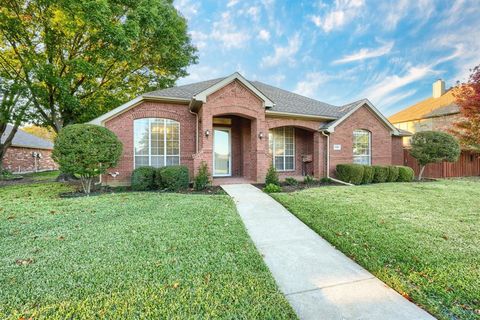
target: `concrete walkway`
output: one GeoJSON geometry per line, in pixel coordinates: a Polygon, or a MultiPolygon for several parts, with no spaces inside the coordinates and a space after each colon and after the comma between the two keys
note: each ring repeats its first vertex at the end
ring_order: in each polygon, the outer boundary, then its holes
{"type": "Polygon", "coordinates": [[[277,202],[269,196],[250,184],[223,185],[222,188],[234,199],[239,213],[251,238],[264,258],[279,287],[301,319],[435,319],[431,315],[407,300],[329,244],[277,202]]]}

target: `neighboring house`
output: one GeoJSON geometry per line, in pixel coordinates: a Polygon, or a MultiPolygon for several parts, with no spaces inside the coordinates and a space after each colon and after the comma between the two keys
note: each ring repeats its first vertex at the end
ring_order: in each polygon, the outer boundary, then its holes
{"type": "MultiPolygon", "coordinates": [[[[455,88],[445,89],[445,82],[440,79],[433,83],[432,90],[432,96],[400,111],[389,118],[390,122],[394,124],[397,128],[414,133],[424,131],[440,131],[449,132],[449,129],[453,128],[454,123],[459,121],[461,118],[459,107],[456,103],[454,94],[455,88]]],[[[480,158],[478,154],[467,150],[462,150],[459,160],[454,163],[446,163],[431,164],[426,167],[425,176],[435,178],[470,176],[476,176],[480,175],[480,158]]],[[[406,148],[404,157],[406,165],[410,166],[418,173],[419,167],[415,159],[410,156],[408,150],[410,146],[410,137],[404,137],[403,145],[406,148]]]]}
{"type": "MultiPolygon", "coordinates": [[[[428,98],[402,110],[388,118],[390,122],[400,129],[413,133],[430,130],[437,131],[448,131],[460,117],[459,107],[455,104],[454,87],[445,91],[445,82],[440,79],[433,83],[432,90],[432,97],[428,98]]],[[[410,146],[410,137],[404,137],[404,146],[410,146]]]]}
{"type": "Polygon", "coordinates": [[[340,163],[389,164],[403,164],[402,135],[367,99],[337,107],[256,81],[248,81],[237,72],[227,77],[150,92],[138,97],[90,122],[107,127],[115,133],[123,143],[123,153],[118,166],[110,171],[111,175],[104,175],[103,181],[108,184],[129,184],[132,169],[143,166],[186,165],[194,176],[202,162],[206,162],[214,178],[235,177],[237,181],[263,182],[268,168],[272,162],[282,177],[310,174],[318,178],[335,174],[335,166],[340,163]]]}
{"type": "MultiPolygon", "coordinates": [[[[24,131],[19,128],[14,137],[11,145],[7,150],[6,154],[2,162],[3,168],[15,173],[21,173],[54,170],[58,167],[51,157],[53,146],[53,142],[35,136],[24,131]]],[[[7,125],[7,128],[1,138],[1,142],[3,143],[5,138],[9,135],[13,127],[12,125],[7,125]]]]}

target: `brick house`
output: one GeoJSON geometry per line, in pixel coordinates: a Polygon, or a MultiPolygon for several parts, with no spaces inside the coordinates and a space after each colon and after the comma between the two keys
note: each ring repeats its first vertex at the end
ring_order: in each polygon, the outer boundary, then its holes
{"type": "MultiPolygon", "coordinates": [[[[10,147],[8,147],[5,155],[2,161],[2,167],[14,173],[23,173],[43,171],[54,170],[58,168],[56,164],[51,157],[53,146],[52,142],[38,137],[28,133],[20,129],[18,129],[13,139],[10,147]]],[[[1,142],[2,144],[14,126],[8,125],[1,138],[1,142]]]]}
{"type": "Polygon", "coordinates": [[[403,164],[402,141],[402,132],[395,128],[367,99],[340,106],[334,106],[256,81],[249,81],[237,72],[230,76],[156,91],[144,94],[91,121],[90,123],[105,126],[116,134],[123,143],[123,154],[118,166],[102,177],[106,184],[129,184],[132,170],[137,167],[148,165],[157,167],[178,164],[187,165],[193,177],[202,162],[206,162],[216,183],[233,178],[237,181],[263,182],[268,168],[273,163],[281,177],[311,175],[316,177],[335,176],[335,166],[340,163],[403,164]]]}
{"type": "MultiPolygon", "coordinates": [[[[389,117],[389,121],[400,130],[407,130],[413,133],[425,131],[442,131],[448,133],[455,123],[461,120],[460,110],[456,102],[454,87],[446,90],[444,81],[440,79],[434,82],[432,86],[432,96],[402,110],[389,117]]],[[[442,178],[472,176],[480,176],[480,154],[469,150],[462,150],[459,160],[453,163],[445,162],[426,165],[424,176],[432,178],[442,178]]],[[[410,137],[404,137],[403,143],[405,150],[404,158],[405,164],[411,167],[415,170],[416,174],[420,171],[420,167],[415,159],[409,155],[410,143],[410,137]]]]}

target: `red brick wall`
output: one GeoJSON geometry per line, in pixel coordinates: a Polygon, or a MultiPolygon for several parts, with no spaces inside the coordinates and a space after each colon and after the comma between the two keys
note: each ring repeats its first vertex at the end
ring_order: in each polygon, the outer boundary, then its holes
{"type": "Polygon", "coordinates": [[[2,162],[3,168],[13,172],[18,172],[22,173],[27,172],[41,171],[52,170],[56,170],[58,167],[51,157],[51,150],[37,149],[26,148],[18,147],[9,147],[4,158],[2,162]],[[32,156],[32,152],[36,152],[41,154],[42,158],[37,160],[37,167],[35,167],[35,160],[32,156]]]}
{"type": "Polygon", "coordinates": [[[148,118],[165,118],[174,120],[180,122],[180,164],[185,165],[190,169],[191,176],[194,172],[193,163],[193,155],[195,152],[195,116],[190,113],[187,105],[148,101],[141,104],[129,110],[106,122],[105,126],[116,134],[123,143],[123,152],[119,163],[117,167],[109,170],[109,172],[119,172],[118,176],[114,178],[107,174],[103,176],[104,182],[110,184],[129,184],[134,164],[134,158],[133,141],[134,137],[133,126],[135,119],[148,118]]]}
{"type": "Polygon", "coordinates": [[[392,164],[392,139],[390,129],[366,107],[361,107],[349,117],[336,127],[330,138],[330,174],[334,177],[336,165],[342,163],[353,163],[353,131],[357,129],[363,129],[371,132],[371,141],[372,165],[385,164],[392,164]],[[333,150],[335,144],[340,144],[342,149],[338,151],[333,150]]]}

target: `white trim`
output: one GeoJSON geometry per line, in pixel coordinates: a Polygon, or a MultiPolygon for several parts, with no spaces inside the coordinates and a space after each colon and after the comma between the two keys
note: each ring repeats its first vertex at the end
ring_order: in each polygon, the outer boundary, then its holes
{"type": "Polygon", "coordinates": [[[325,130],[331,133],[335,131],[335,127],[337,126],[345,120],[356,111],[363,106],[366,106],[378,116],[391,130],[394,136],[395,135],[400,135],[400,133],[396,127],[391,124],[388,120],[379,110],[375,108],[371,102],[367,99],[363,99],[351,110],[347,113],[337,120],[331,123],[325,130]]]}
{"type": "Polygon", "coordinates": [[[290,117],[292,116],[302,118],[316,119],[329,120],[335,120],[339,118],[324,116],[320,116],[304,114],[293,113],[287,112],[283,112],[270,110],[266,110],[266,114],[274,116],[285,117],[290,117]]]}
{"type": "MultiPolygon", "coordinates": [[[[371,165],[372,163],[372,132],[368,130],[362,129],[354,129],[352,133],[353,139],[352,147],[355,147],[355,141],[356,135],[355,137],[355,132],[360,132],[369,134],[368,135],[368,154],[366,155],[355,155],[352,150],[353,163],[355,163],[354,161],[355,157],[363,157],[368,158],[368,161],[367,165],[371,165]]],[[[362,164],[364,163],[359,163],[362,164]]]]}
{"type": "Polygon", "coordinates": [[[239,81],[262,100],[263,100],[264,107],[273,107],[275,103],[267,97],[259,90],[247,80],[243,76],[237,72],[236,72],[231,75],[213,85],[201,92],[200,92],[193,96],[193,99],[205,103],[207,99],[207,96],[215,92],[224,87],[235,80],[239,81]]]}
{"type": "Polygon", "coordinates": [[[232,141],[231,128],[229,127],[214,126],[212,129],[213,129],[212,140],[213,145],[212,150],[212,166],[213,168],[212,173],[212,177],[231,177],[232,175],[232,141]],[[227,174],[215,174],[215,144],[214,140],[215,134],[215,130],[224,131],[228,131],[229,137],[229,169],[229,173],[227,174]]]}
{"type": "Polygon", "coordinates": [[[144,101],[148,100],[178,102],[185,102],[185,103],[190,101],[190,99],[186,99],[173,97],[161,96],[156,96],[142,95],[137,97],[102,115],[88,122],[89,124],[93,124],[103,126],[104,122],[122,113],[139,104],[144,101]]]}

